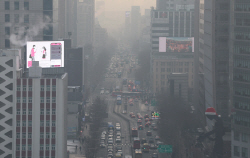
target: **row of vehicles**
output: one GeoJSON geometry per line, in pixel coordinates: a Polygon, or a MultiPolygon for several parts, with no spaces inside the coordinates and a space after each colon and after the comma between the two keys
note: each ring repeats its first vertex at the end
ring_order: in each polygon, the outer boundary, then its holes
{"type": "Polygon", "coordinates": [[[122,103],[122,99],[121,95],[117,95],[117,105],[121,105],[122,103]]]}

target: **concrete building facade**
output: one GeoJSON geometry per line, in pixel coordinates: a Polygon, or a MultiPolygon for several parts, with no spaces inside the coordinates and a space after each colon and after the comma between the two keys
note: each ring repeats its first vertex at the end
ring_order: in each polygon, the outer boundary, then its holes
{"type": "Polygon", "coordinates": [[[130,25],[131,27],[130,32],[131,40],[132,44],[135,44],[133,43],[138,42],[140,33],[140,25],[141,17],[140,6],[132,6],[131,9],[131,17],[130,15],[131,19],[130,17],[131,22],[130,25]]]}

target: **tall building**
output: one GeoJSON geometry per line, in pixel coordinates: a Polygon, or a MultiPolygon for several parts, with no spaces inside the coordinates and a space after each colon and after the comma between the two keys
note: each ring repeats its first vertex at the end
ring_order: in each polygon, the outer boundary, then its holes
{"type": "MultiPolygon", "coordinates": [[[[199,65],[198,75],[199,79],[200,96],[200,101],[202,101],[203,93],[204,91],[204,103],[198,104],[198,106],[204,106],[202,107],[197,107],[197,109],[200,109],[201,113],[204,113],[205,109],[209,107],[213,107],[216,108],[217,113],[221,115],[226,127],[230,125],[229,112],[229,91],[230,93],[229,84],[229,44],[228,46],[229,38],[229,15],[230,1],[219,0],[217,1],[208,1],[200,0],[199,3],[199,21],[199,35],[196,35],[197,44],[195,50],[199,60],[196,59],[197,65],[199,65]]],[[[213,128],[212,127],[212,122],[207,120],[209,129],[213,128]]]]}
{"type": "Polygon", "coordinates": [[[42,68],[39,67],[39,62],[33,62],[28,74],[24,74],[22,78],[16,79],[16,89],[14,89],[16,94],[15,105],[13,109],[13,125],[15,128],[13,135],[14,140],[13,153],[14,157],[41,157],[62,158],[66,158],[67,154],[66,142],[67,128],[67,93],[68,77],[67,73],[42,74],[42,68]]]}
{"type": "Polygon", "coordinates": [[[0,19],[0,36],[4,38],[0,38],[0,48],[17,48],[26,45],[26,41],[31,40],[56,40],[59,38],[63,38],[65,34],[65,0],[34,0],[30,1],[22,0],[17,1],[11,0],[6,1],[0,1],[0,15],[3,15],[0,19]]]}
{"type": "Polygon", "coordinates": [[[131,22],[130,27],[131,25],[130,33],[131,33],[130,35],[131,41],[134,45],[135,42],[138,42],[140,33],[140,23],[141,17],[140,6],[132,6],[131,9],[130,15],[131,22]]]}
{"type": "Polygon", "coordinates": [[[183,9],[187,9],[191,7],[192,9],[194,1],[195,0],[156,0],[156,9],[159,10],[174,10],[183,9]]]}
{"type": "Polygon", "coordinates": [[[16,144],[16,140],[14,136],[14,134],[16,131],[15,121],[16,93],[16,78],[20,78],[22,69],[21,68],[21,54],[20,50],[0,50],[0,157],[3,158],[15,158],[14,153],[13,149],[14,149],[16,144]]]}
{"type": "Polygon", "coordinates": [[[231,105],[235,113],[232,118],[232,124],[231,141],[232,143],[231,148],[232,154],[232,158],[236,158],[240,157],[245,158],[250,158],[250,83],[250,55],[249,57],[250,51],[250,1],[242,1],[232,0],[230,10],[231,8],[231,14],[230,25],[231,27],[230,32],[231,32],[229,49],[230,51],[230,63],[232,64],[230,68],[230,77],[231,81],[230,87],[232,87],[231,92],[231,105]]]}

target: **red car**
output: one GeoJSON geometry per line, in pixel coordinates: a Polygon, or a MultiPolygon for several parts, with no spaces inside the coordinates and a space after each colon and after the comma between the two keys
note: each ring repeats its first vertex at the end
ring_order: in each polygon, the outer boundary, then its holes
{"type": "Polygon", "coordinates": [[[160,137],[159,136],[155,136],[155,140],[160,140],[160,137]]]}
{"type": "Polygon", "coordinates": [[[140,119],[138,119],[137,123],[142,123],[142,120],[140,119]]]}
{"type": "Polygon", "coordinates": [[[159,129],[155,126],[156,127],[153,127],[154,132],[155,131],[159,129]]]}
{"type": "Polygon", "coordinates": [[[141,130],[143,130],[143,126],[141,125],[139,125],[138,129],[141,130]]]}
{"type": "Polygon", "coordinates": [[[150,125],[151,124],[147,123],[146,122],[145,127],[149,127],[150,125]]]}
{"type": "Polygon", "coordinates": [[[145,118],[149,118],[149,115],[147,114],[143,117],[145,118]]]}
{"type": "Polygon", "coordinates": [[[141,115],[137,118],[142,119],[143,119],[143,117],[141,115]]]}
{"type": "Polygon", "coordinates": [[[148,121],[147,124],[151,125],[151,122],[148,121]]]}
{"type": "Polygon", "coordinates": [[[152,132],[151,131],[147,131],[146,135],[148,136],[152,136],[152,132]]]}
{"type": "Polygon", "coordinates": [[[149,121],[153,121],[153,119],[151,118],[149,118],[149,121]]]}
{"type": "Polygon", "coordinates": [[[131,114],[131,118],[135,118],[135,117],[134,113],[132,116],[131,114]]]}
{"type": "Polygon", "coordinates": [[[130,116],[134,115],[134,113],[132,112],[130,112],[130,116]]]}
{"type": "Polygon", "coordinates": [[[149,120],[149,118],[147,118],[146,117],[145,122],[148,122],[149,120]]]}

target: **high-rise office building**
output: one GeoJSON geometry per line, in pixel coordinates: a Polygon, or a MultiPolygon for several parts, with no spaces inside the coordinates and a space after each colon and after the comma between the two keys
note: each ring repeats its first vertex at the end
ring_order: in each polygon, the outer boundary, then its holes
{"type": "Polygon", "coordinates": [[[21,61],[21,57],[20,50],[0,50],[0,157],[3,158],[14,158],[14,153],[13,148],[14,150],[15,144],[14,133],[16,132],[15,119],[15,111],[16,103],[15,105],[16,99],[16,79],[20,77],[22,69],[20,67],[21,61]]]}
{"type": "Polygon", "coordinates": [[[131,41],[134,45],[137,41],[138,43],[140,32],[140,23],[141,17],[140,6],[132,6],[131,9],[130,15],[131,22],[130,26],[131,26],[130,32],[131,33],[130,35],[131,37],[131,41]]]}
{"type": "Polygon", "coordinates": [[[232,117],[232,121],[231,144],[232,142],[231,149],[232,152],[231,157],[234,158],[250,158],[250,83],[250,46],[250,1],[243,1],[232,0],[230,10],[231,8],[231,14],[230,24],[231,28],[230,30],[231,34],[230,39],[230,48],[229,46],[230,54],[230,63],[232,64],[230,68],[230,75],[231,83],[230,81],[231,93],[231,105],[235,114],[232,117]]]}
{"type": "Polygon", "coordinates": [[[0,15],[3,15],[0,19],[0,36],[4,38],[0,38],[0,48],[17,48],[25,45],[27,40],[56,40],[59,38],[63,38],[65,34],[65,0],[34,0],[30,1],[22,0],[17,1],[11,0],[5,1],[0,1],[0,15]]]}

